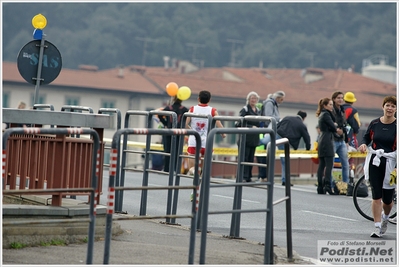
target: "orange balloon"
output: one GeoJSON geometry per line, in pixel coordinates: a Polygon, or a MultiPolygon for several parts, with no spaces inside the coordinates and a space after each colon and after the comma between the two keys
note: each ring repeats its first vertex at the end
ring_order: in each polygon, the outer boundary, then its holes
{"type": "Polygon", "coordinates": [[[178,89],[179,89],[177,84],[173,82],[171,82],[166,85],[166,91],[169,96],[176,96],[178,91],[178,89]]]}

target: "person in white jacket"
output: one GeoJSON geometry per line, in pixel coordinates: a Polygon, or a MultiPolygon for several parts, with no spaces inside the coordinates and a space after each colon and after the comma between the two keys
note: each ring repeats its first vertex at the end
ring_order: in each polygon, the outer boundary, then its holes
{"type": "Polygon", "coordinates": [[[364,166],[365,180],[369,179],[370,184],[372,188],[372,209],[374,220],[374,230],[370,236],[379,238],[386,232],[390,213],[393,205],[393,195],[395,190],[396,184],[391,182],[391,172],[395,177],[397,170],[396,171],[397,140],[397,124],[395,115],[397,110],[396,103],[396,96],[388,96],[384,98],[382,107],[384,115],[371,121],[366,132],[363,137],[362,143],[358,150],[362,152],[368,152],[364,166]]]}

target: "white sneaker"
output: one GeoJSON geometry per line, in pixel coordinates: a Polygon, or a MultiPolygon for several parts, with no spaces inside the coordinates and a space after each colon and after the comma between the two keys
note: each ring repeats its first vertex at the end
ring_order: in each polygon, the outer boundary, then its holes
{"type": "Polygon", "coordinates": [[[187,174],[193,176],[194,174],[195,168],[193,167],[191,167],[188,172],[187,174]]]}
{"type": "Polygon", "coordinates": [[[376,226],[374,231],[371,233],[370,237],[374,237],[379,238],[381,237],[381,228],[377,226],[376,226]]]}
{"type": "Polygon", "coordinates": [[[382,218],[381,219],[381,235],[385,234],[386,230],[387,232],[387,228],[389,220],[390,219],[386,219],[386,220],[382,218]]]}

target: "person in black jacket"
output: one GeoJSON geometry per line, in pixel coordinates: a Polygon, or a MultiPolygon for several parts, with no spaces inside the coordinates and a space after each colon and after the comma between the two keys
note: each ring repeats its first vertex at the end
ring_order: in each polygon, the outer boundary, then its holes
{"type": "MultiPolygon", "coordinates": [[[[177,115],[177,128],[181,129],[182,120],[181,122],[182,115],[188,111],[188,110],[189,109],[182,105],[182,100],[178,99],[176,95],[172,101],[173,101],[172,105],[169,105],[163,108],[163,111],[174,111],[177,115]]],[[[170,135],[165,135],[164,137],[163,135],[163,140],[164,152],[169,153],[170,153],[171,149],[171,144],[172,136],[170,135]]],[[[173,119],[169,116],[159,116],[160,121],[161,121],[165,128],[172,128],[172,123],[171,119],[173,119]]],[[[170,156],[165,156],[164,161],[164,171],[169,173],[170,169],[169,167],[170,163],[170,156]]],[[[176,138],[176,146],[178,146],[179,142],[181,136],[177,135],[176,138]]],[[[177,163],[178,155],[178,153],[176,153],[175,158],[175,163],[177,163]]]]}
{"type": "MultiPolygon", "coordinates": [[[[277,132],[278,136],[282,138],[286,138],[289,140],[289,144],[297,151],[301,138],[303,138],[306,145],[306,150],[310,150],[311,145],[310,142],[310,137],[306,126],[303,122],[307,115],[305,111],[298,111],[297,116],[287,116],[282,119],[277,125],[277,132]]],[[[282,185],[285,185],[285,158],[280,157],[282,168],[282,185]]],[[[278,148],[280,149],[284,149],[284,145],[278,148]]],[[[293,184],[290,185],[293,186],[293,184]]]]}
{"type": "Polygon", "coordinates": [[[318,118],[318,124],[320,128],[320,135],[318,145],[318,152],[319,164],[317,173],[318,181],[317,194],[324,194],[327,192],[332,195],[334,194],[332,188],[333,188],[332,181],[332,171],[334,160],[335,153],[334,148],[334,135],[343,135],[343,130],[337,127],[337,123],[335,123],[335,118],[332,113],[333,107],[333,101],[329,98],[324,98],[319,101],[318,108],[316,112],[318,118]]]}
{"type": "MultiPolygon", "coordinates": [[[[260,97],[256,92],[252,91],[247,96],[246,101],[247,99],[247,104],[240,111],[238,115],[243,117],[248,115],[259,116],[260,112],[256,105],[259,101],[260,97]]],[[[255,151],[257,146],[259,145],[259,134],[247,134],[245,140],[246,140],[245,147],[245,153],[244,162],[254,162],[255,151]]],[[[251,182],[252,172],[252,166],[244,165],[244,171],[243,182],[251,182]]],[[[255,121],[247,121],[247,127],[259,127],[261,122],[255,121]]],[[[240,127],[242,125],[236,125],[240,127]]]]}
{"type": "Polygon", "coordinates": [[[307,115],[308,114],[304,111],[299,110],[296,116],[287,116],[282,119],[277,126],[277,133],[283,138],[287,138],[290,144],[294,150],[297,150],[301,139],[302,137],[306,146],[306,150],[310,150],[311,147],[310,136],[307,128],[303,121],[304,121],[307,115]]]}
{"type": "Polygon", "coordinates": [[[348,149],[348,142],[346,130],[346,121],[345,112],[343,107],[344,101],[344,94],[339,91],[333,93],[331,98],[333,101],[333,114],[335,118],[335,122],[337,123],[337,128],[342,129],[342,134],[334,136],[334,150],[339,157],[341,165],[342,173],[342,181],[348,184],[349,180],[349,172],[348,149]]]}

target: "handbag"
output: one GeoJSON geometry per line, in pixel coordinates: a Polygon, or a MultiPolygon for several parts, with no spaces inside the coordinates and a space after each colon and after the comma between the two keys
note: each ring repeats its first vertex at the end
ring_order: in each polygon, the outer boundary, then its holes
{"type": "Polygon", "coordinates": [[[341,195],[347,195],[348,187],[348,183],[341,181],[337,181],[335,184],[334,189],[335,193],[341,195]]]}
{"type": "MultiPolygon", "coordinates": [[[[357,197],[368,197],[368,187],[365,183],[361,183],[358,188],[357,193],[357,197]]],[[[352,183],[348,183],[347,191],[346,195],[349,196],[353,196],[354,184],[352,183]]]]}

